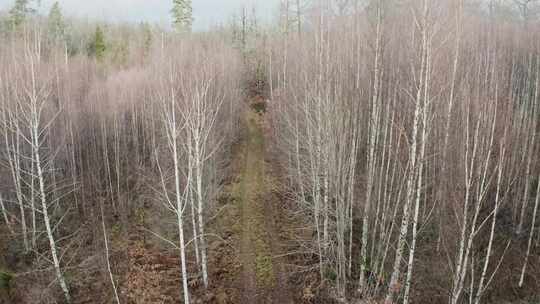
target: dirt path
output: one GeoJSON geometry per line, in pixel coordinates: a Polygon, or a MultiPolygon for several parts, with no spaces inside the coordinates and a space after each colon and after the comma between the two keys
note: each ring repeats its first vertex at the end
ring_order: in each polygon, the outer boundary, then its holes
{"type": "Polygon", "coordinates": [[[236,198],[240,210],[240,222],[241,228],[239,260],[242,266],[241,277],[237,279],[241,285],[241,303],[278,303],[283,304],[292,303],[286,284],[285,276],[282,271],[280,263],[272,257],[279,254],[278,235],[275,219],[275,213],[276,203],[275,198],[272,194],[273,178],[265,168],[265,142],[262,124],[262,117],[253,111],[248,111],[245,116],[245,124],[247,132],[241,153],[243,164],[237,185],[236,198]]]}

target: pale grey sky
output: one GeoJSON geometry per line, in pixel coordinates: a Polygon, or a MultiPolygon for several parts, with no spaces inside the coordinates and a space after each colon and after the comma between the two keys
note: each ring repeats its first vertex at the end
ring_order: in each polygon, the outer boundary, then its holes
{"type": "MultiPolygon", "coordinates": [[[[145,21],[161,23],[166,24],[170,24],[170,11],[172,0],[58,0],[63,10],[65,15],[79,17],[102,20],[115,21],[130,21],[134,22],[145,21]]],[[[243,6],[250,10],[254,5],[260,18],[267,20],[272,18],[277,10],[279,0],[192,0],[193,4],[193,11],[195,20],[194,27],[196,30],[206,29],[210,26],[226,22],[230,20],[230,16],[234,14],[238,14],[243,6]]],[[[0,10],[7,10],[12,6],[15,0],[0,0],[0,10]]],[[[41,0],[41,10],[47,12],[51,5],[57,0],[41,0]]]]}

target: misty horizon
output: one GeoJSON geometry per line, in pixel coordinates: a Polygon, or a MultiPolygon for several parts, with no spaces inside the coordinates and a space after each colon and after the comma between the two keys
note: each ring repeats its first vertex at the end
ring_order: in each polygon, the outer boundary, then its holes
{"type": "MultiPolygon", "coordinates": [[[[146,22],[166,27],[170,27],[172,21],[170,12],[172,7],[172,0],[113,0],[109,1],[105,0],[86,1],[82,0],[58,0],[64,15],[69,18],[82,19],[88,19],[93,21],[119,23],[127,22],[132,23],[146,22]]],[[[268,22],[274,18],[278,9],[279,0],[227,0],[223,1],[205,0],[193,1],[193,16],[194,20],[193,27],[194,31],[203,31],[230,22],[232,17],[239,14],[244,7],[251,12],[255,10],[258,18],[264,22],[268,22]]],[[[56,0],[42,0],[38,10],[40,14],[46,15],[56,0]]],[[[8,12],[14,4],[15,0],[0,0],[0,12],[8,12]]],[[[30,1],[35,6],[36,1],[30,1]]]]}

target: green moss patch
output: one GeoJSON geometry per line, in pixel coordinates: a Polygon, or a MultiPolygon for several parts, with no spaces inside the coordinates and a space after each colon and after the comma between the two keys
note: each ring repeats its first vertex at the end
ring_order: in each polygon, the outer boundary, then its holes
{"type": "Polygon", "coordinates": [[[255,112],[260,113],[265,113],[267,109],[267,103],[263,101],[259,101],[257,102],[253,102],[251,105],[251,107],[255,112]]]}
{"type": "Polygon", "coordinates": [[[10,287],[10,284],[13,278],[13,275],[9,273],[4,271],[0,271],[0,291],[9,291],[10,287]]]}

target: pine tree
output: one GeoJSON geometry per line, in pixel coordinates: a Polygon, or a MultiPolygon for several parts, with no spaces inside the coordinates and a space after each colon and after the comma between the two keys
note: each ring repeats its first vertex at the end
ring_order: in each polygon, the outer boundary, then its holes
{"type": "Polygon", "coordinates": [[[149,56],[153,40],[153,35],[151,26],[147,23],[142,23],[141,26],[142,31],[143,35],[143,56],[145,59],[148,55],[149,56]]]}
{"type": "Polygon", "coordinates": [[[56,1],[51,8],[48,19],[48,29],[51,37],[53,41],[57,41],[65,37],[65,25],[62,14],[60,6],[58,1],[56,1]]]}
{"type": "Polygon", "coordinates": [[[31,8],[29,4],[29,0],[16,0],[14,6],[9,12],[10,17],[9,20],[9,27],[13,30],[17,29],[25,22],[29,15],[35,12],[35,10],[31,8]]]}
{"type": "Polygon", "coordinates": [[[193,17],[192,16],[192,4],[191,0],[173,0],[173,8],[171,11],[173,18],[173,24],[176,30],[180,32],[191,32],[192,30],[193,17]]]}
{"type": "Polygon", "coordinates": [[[102,60],[105,54],[106,48],[106,46],[104,34],[100,26],[97,26],[96,29],[94,36],[90,44],[89,49],[89,55],[94,57],[99,60],[102,60]]]}

